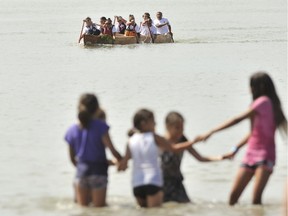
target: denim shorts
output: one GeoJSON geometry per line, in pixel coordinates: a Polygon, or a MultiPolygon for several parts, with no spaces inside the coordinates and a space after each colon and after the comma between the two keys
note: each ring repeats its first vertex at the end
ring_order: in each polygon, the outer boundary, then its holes
{"type": "Polygon", "coordinates": [[[108,177],[105,175],[92,175],[90,176],[80,177],[76,177],[74,181],[74,184],[80,186],[81,188],[94,189],[99,189],[106,188],[108,183],[108,177]]]}

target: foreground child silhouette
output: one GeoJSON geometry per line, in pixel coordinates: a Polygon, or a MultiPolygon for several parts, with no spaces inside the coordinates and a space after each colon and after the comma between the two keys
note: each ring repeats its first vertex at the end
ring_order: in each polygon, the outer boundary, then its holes
{"type": "Polygon", "coordinates": [[[125,157],[121,162],[119,166],[119,170],[125,170],[127,167],[127,162],[131,157],[133,161],[132,182],[133,188],[133,192],[138,204],[142,207],[154,207],[161,206],[163,199],[163,179],[159,155],[160,149],[178,152],[190,147],[190,146],[198,141],[197,139],[181,143],[176,145],[172,145],[169,143],[162,137],[154,133],[155,125],[154,116],[152,112],[146,109],[140,109],[135,115],[133,120],[135,129],[134,133],[129,139],[125,157]]]}
{"type": "Polygon", "coordinates": [[[69,145],[69,149],[71,162],[76,166],[76,177],[74,183],[76,191],[76,200],[80,205],[85,206],[89,205],[91,201],[95,207],[101,207],[106,205],[106,194],[108,178],[108,163],[105,151],[105,147],[108,147],[112,154],[118,160],[122,159],[120,155],[113,145],[108,132],[109,127],[104,121],[99,119],[99,105],[96,96],[92,94],[83,94],[80,99],[78,107],[79,113],[78,111],[79,124],[73,124],[68,130],[65,136],[65,139],[69,145]]]}
{"type": "MultiPolygon", "coordinates": [[[[181,164],[184,151],[176,153],[169,151],[164,151],[161,156],[162,158],[162,166],[164,182],[163,191],[164,189],[164,202],[173,201],[183,203],[191,202],[187,194],[184,186],[182,182],[183,182],[184,178],[181,172],[181,164]]],[[[174,145],[177,145],[178,142],[183,142],[187,141],[187,140],[183,133],[184,131],[184,118],[180,113],[176,112],[170,112],[166,117],[165,121],[166,127],[167,132],[165,138],[174,145]]],[[[220,161],[222,158],[221,156],[215,157],[207,157],[201,156],[192,146],[186,149],[190,154],[198,160],[202,162],[220,161]]]]}
{"type": "Polygon", "coordinates": [[[257,72],[250,77],[250,84],[253,101],[250,107],[243,113],[220,125],[201,137],[201,139],[206,140],[213,134],[217,132],[230,127],[240,122],[245,119],[251,119],[251,130],[235,147],[233,152],[227,154],[224,158],[232,158],[238,151],[242,147],[247,144],[246,154],[245,155],[235,181],[230,195],[229,204],[234,205],[238,200],[240,196],[254,175],[255,179],[253,194],[253,204],[262,204],[262,194],[272,172],[275,164],[275,160],[276,156],[275,151],[275,131],[278,126],[287,136],[287,121],[282,110],[280,101],[277,94],[272,80],[268,74],[264,72],[257,72]]]}

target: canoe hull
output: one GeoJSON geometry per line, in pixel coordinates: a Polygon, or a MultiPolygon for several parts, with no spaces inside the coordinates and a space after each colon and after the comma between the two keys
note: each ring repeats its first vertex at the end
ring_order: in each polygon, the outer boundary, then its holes
{"type": "MultiPolygon", "coordinates": [[[[163,35],[156,35],[155,40],[154,38],[154,43],[173,43],[173,40],[170,34],[167,34],[163,35]]],[[[149,36],[145,36],[141,35],[139,40],[141,44],[142,43],[152,43],[151,37],[149,36]]]]}
{"type": "Polygon", "coordinates": [[[166,34],[164,35],[157,35],[154,41],[154,43],[173,43],[173,39],[170,34],[166,34]]]}
{"type": "MultiPolygon", "coordinates": [[[[134,36],[126,36],[117,34],[114,40],[111,36],[105,35],[96,36],[94,35],[84,35],[84,45],[88,45],[107,44],[114,44],[121,45],[136,44],[137,42],[137,38],[134,36]]],[[[154,38],[154,43],[173,43],[173,40],[170,34],[165,34],[167,35],[157,35],[155,39],[154,38]]],[[[139,43],[152,43],[151,37],[147,36],[143,36],[141,35],[139,39],[139,43]]]]}
{"type": "Polygon", "coordinates": [[[101,36],[89,35],[84,35],[84,45],[88,45],[105,44],[116,44],[120,45],[135,44],[137,43],[137,41],[136,37],[132,36],[123,36],[117,35],[114,40],[111,36],[103,35],[105,36],[99,35],[101,36]]]}

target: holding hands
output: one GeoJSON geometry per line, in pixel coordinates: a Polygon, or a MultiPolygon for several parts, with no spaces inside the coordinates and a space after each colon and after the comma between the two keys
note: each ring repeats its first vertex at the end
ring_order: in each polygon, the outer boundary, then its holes
{"type": "Polygon", "coordinates": [[[213,133],[213,131],[211,131],[202,135],[197,136],[200,142],[201,141],[206,141],[213,133]]]}
{"type": "Polygon", "coordinates": [[[125,171],[128,167],[127,162],[128,161],[124,159],[120,161],[117,165],[118,172],[119,171],[125,171]]]}
{"type": "MultiPolygon", "coordinates": [[[[214,162],[215,161],[218,161],[228,159],[233,160],[235,156],[239,149],[240,148],[241,148],[243,144],[241,143],[242,144],[238,147],[239,146],[234,146],[231,150],[231,151],[220,156],[213,157],[214,162]]],[[[195,137],[194,141],[195,143],[197,142],[204,141],[204,142],[208,140],[214,132],[213,130],[210,131],[202,135],[199,135],[195,137]]]]}

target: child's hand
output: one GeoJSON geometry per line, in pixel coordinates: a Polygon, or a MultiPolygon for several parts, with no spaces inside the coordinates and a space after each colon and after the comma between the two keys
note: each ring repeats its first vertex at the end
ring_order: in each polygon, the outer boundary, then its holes
{"type": "Polygon", "coordinates": [[[199,142],[202,141],[202,137],[200,136],[196,136],[193,141],[193,142],[197,143],[195,142],[199,142]]]}
{"type": "Polygon", "coordinates": [[[234,159],[234,157],[236,154],[236,152],[229,152],[231,153],[227,153],[222,156],[223,160],[226,159],[230,159],[230,160],[234,159]]]}
{"type": "Polygon", "coordinates": [[[128,168],[127,161],[126,160],[122,160],[117,164],[118,166],[118,171],[124,171],[128,168]]]}
{"type": "Polygon", "coordinates": [[[108,164],[109,166],[118,165],[119,163],[117,159],[111,159],[113,160],[108,160],[108,164]]]}
{"type": "Polygon", "coordinates": [[[201,142],[202,141],[206,141],[212,134],[212,132],[208,132],[208,133],[198,136],[201,142]]]}

